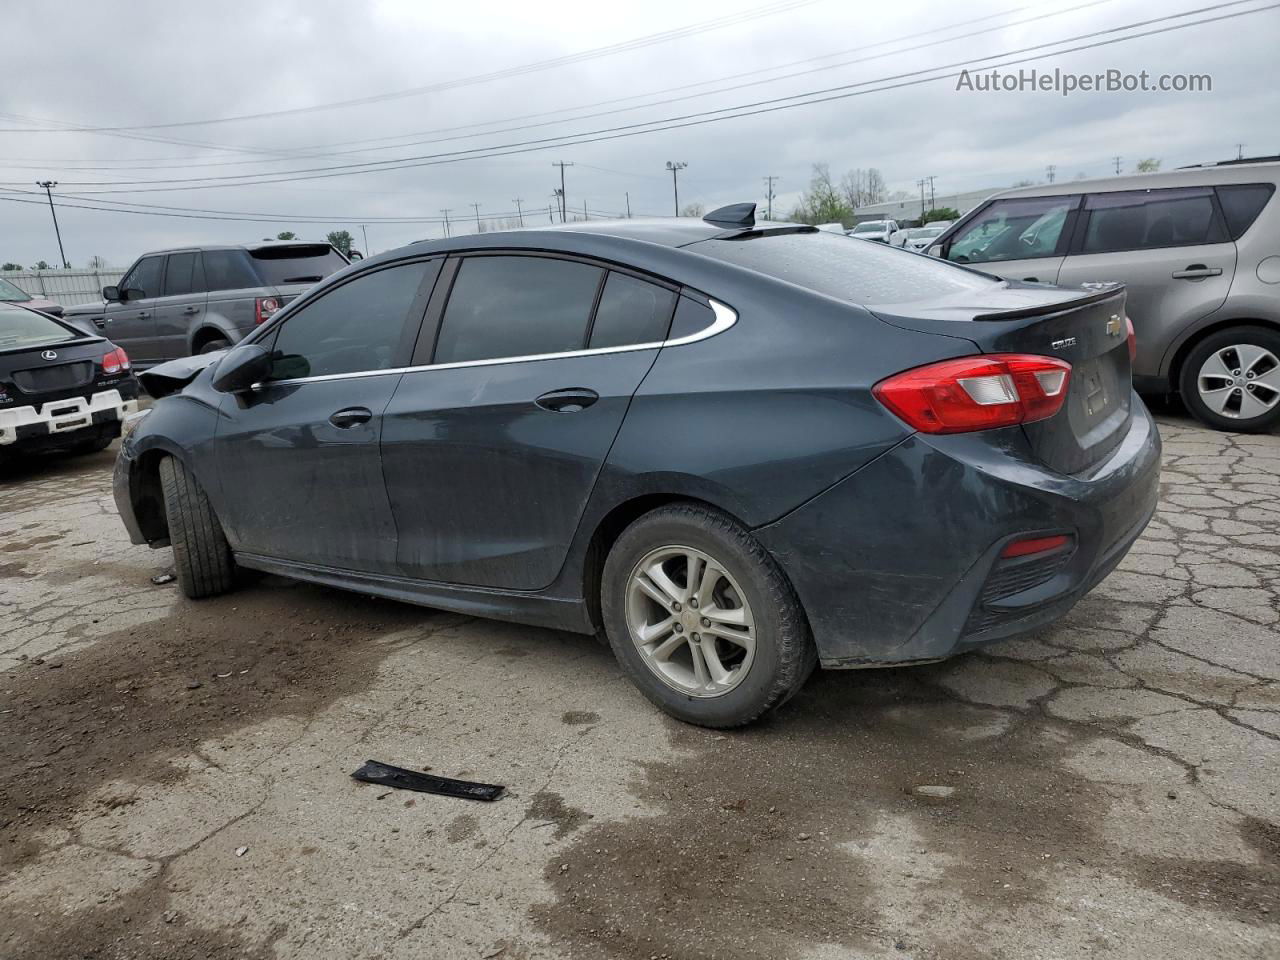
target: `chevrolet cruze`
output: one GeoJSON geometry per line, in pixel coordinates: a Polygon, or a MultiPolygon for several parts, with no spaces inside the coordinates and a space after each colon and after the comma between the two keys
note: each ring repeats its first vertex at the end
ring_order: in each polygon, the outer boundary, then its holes
{"type": "Polygon", "coordinates": [[[193,599],[229,590],[240,566],[450,610],[606,636],[623,668],[648,699],[682,720],[718,728],[746,724],[787,701],[817,665],[833,669],[929,662],[1054,622],[1118,563],[1154,512],[1160,445],[1153,421],[1131,389],[1132,338],[1121,288],[1066,289],[1004,281],[951,264],[793,224],[757,223],[749,203],[696,219],[600,222],[416,243],[343,269],[286,307],[230,351],[158,366],[142,378],[158,402],[129,424],[114,476],[119,510],[134,542],[173,547],[179,585],[193,599]]]}

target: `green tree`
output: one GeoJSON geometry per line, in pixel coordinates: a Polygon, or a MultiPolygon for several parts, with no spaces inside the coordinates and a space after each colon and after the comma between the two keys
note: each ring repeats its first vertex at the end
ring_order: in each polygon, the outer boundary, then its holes
{"type": "Polygon", "coordinates": [[[330,244],[341,252],[344,256],[349,254],[353,241],[352,235],[346,230],[337,230],[328,233],[326,239],[330,244]]]}
{"type": "Polygon", "coordinates": [[[47,270],[51,269],[49,265],[46,261],[42,259],[37,262],[32,268],[34,270],[47,270]]]}
{"type": "Polygon", "coordinates": [[[1156,172],[1160,169],[1161,161],[1159,158],[1150,157],[1139,160],[1135,168],[1135,172],[1142,173],[1151,173],[1156,172]]]}
{"type": "Polygon", "coordinates": [[[922,225],[935,221],[946,220],[954,220],[959,219],[959,211],[954,208],[948,207],[936,208],[926,211],[922,218],[922,225]]]}
{"type": "Polygon", "coordinates": [[[834,182],[828,164],[814,164],[809,188],[802,196],[800,202],[793,210],[791,216],[796,221],[809,224],[818,224],[838,222],[845,223],[851,221],[854,211],[848,200],[834,182]]]}
{"type": "Polygon", "coordinates": [[[297,239],[297,235],[292,231],[281,231],[275,239],[283,241],[297,239]]]}
{"type": "Polygon", "coordinates": [[[0,265],[0,271],[20,271],[24,268],[19,264],[12,262],[6,262],[2,265],[0,265]]]}

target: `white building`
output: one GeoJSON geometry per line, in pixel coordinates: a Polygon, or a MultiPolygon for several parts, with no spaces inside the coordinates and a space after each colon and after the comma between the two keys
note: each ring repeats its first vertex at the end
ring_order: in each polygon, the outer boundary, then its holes
{"type": "MultiPolygon", "coordinates": [[[[892,200],[881,203],[859,207],[855,213],[854,222],[879,219],[910,220],[918,220],[922,213],[919,193],[900,200],[892,200]]],[[[984,200],[996,193],[1008,189],[1008,185],[958,193],[935,193],[932,206],[927,191],[925,197],[925,209],[953,207],[962,215],[977,206],[984,200]]]]}

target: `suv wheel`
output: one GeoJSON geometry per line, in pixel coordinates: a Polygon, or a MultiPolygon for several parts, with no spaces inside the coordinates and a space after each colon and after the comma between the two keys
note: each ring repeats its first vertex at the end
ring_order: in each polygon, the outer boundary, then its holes
{"type": "Polygon", "coordinates": [[[198,351],[201,355],[227,349],[231,346],[230,341],[224,338],[215,338],[202,345],[198,351]]]}
{"type": "Polygon", "coordinates": [[[1263,432],[1280,420],[1280,333],[1263,327],[1241,326],[1220,331],[1203,338],[1187,356],[1180,373],[1180,390],[1184,402],[1197,419],[1216,429],[1243,432],[1263,432]]]}
{"type": "Polygon", "coordinates": [[[159,470],[176,575],[180,588],[187,597],[197,599],[225,592],[233,585],[234,567],[229,546],[219,522],[202,488],[179,460],[169,455],[160,462],[159,470]]]}
{"type": "Polygon", "coordinates": [[[721,728],[744,725],[779,707],[800,689],[816,664],[816,653],[798,598],[772,558],[744,527],[719,511],[691,504],[662,507],[642,516],[622,533],[606,559],[601,588],[601,609],[607,636],[620,665],[647,698],[670,715],[693,724],[721,728]]]}

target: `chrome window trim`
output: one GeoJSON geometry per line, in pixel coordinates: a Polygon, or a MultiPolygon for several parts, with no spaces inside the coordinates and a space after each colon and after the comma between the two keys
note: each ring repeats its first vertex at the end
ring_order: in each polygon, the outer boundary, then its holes
{"type": "Polygon", "coordinates": [[[707,299],[715,317],[711,324],[701,330],[683,337],[654,342],[535,355],[486,359],[353,372],[264,382],[252,385],[255,392],[269,386],[280,386],[338,380],[403,374],[417,372],[458,369],[631,352],[686,345],[704,340],[719,334],[734,326],[738,318],[737,312],[730,307],[712,298],[707,299]]]}

